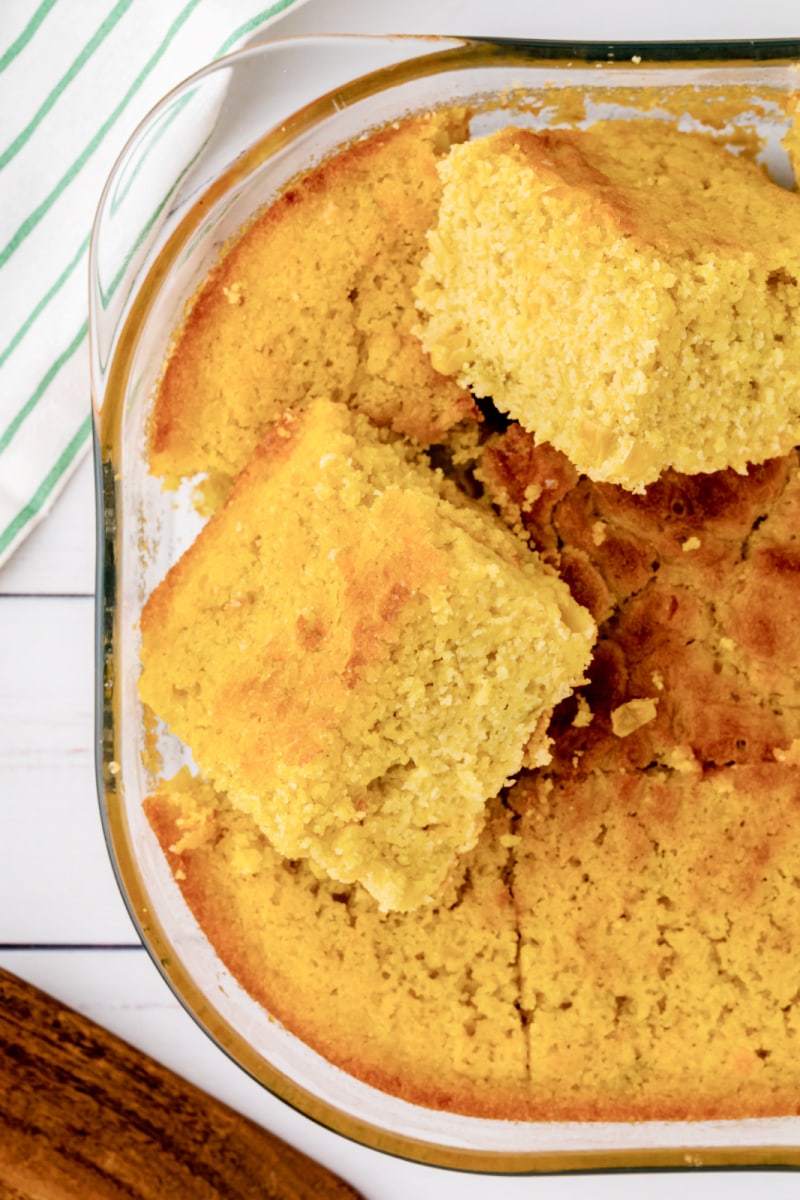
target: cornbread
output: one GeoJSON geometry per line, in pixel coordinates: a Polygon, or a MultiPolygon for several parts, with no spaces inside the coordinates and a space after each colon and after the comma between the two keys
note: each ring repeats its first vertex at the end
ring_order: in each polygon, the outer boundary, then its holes
{"type": "Polygon", "coordinates": [[[406,914],[383,912],[361,886],[336,884],[307,861],[291,861],[279,856],[249,818],[186,770],[147,800],[147,812],[186,897],[226,964],[254,997],[314,1049],[359,1078],[413,1102],[490,1116],[503,1109],[511,1114],[524,1097],[527,1084],[527,1050],[524,1026],[516,1006],[519,995],[516,920],[506,877],[511,816],[499,802],[491,802],[481,841],[462,860],[437,902],[406,914]]]}
{"type": "Polygon", "coordinates": [[[487,444],[481,474],[511,522],[516,498],[528,498],[516,515],[565,577],[601,522],[595,585],[585,588],[578,570],[570,574],[575,594],[614,595],[589,672],[590,681],[559,705],[550,726],[554,756],[550,763],[526,770],[493,802],[477,842],[452,872],[437,902],[406,913],[385,913],[359,884],[337,885],[308,862],[289,861],[277,854],[249,815],[187,770],[150,796],[147,812],[187,900],[225,962],[250,993],[318,1052],[364,1081],[417,1103],[479,1116],[539,1120],[709,1119],[790,1114],[800,1109],[800,1037],[796,847],[800,834],[800,708],[792,690],[799,673],[775,660],[793,612],[772,612],[762,559],[792,553],[800,493],[797,455],[738,474],[686,477],[673,473],[642,496],[577,476],[566,459],[515,426],[487,444]],[[613,712],[652,698],[653,719],[621,736],[613,727],[613,712]],[[770,661],[772,674],[761,692],[747,682],[752,666],[770,661]],[[705,556],[689,562],[681,545],[700,527],[705,556]],[[750,630],[750,639],[734,640],[736,624],[750,630]]]}
{"type": "Polygon", "coordinates": [[[800,1059],[798,1055],[800,968],[795,955],[800,926],[797,901],[797,848],[800,831],[800,778],[795,768],[767,762],[712,770],[697,776],[671,772],[597,774],[560,781],[526,779],[511,792],[510,801],[520,813],[512,887],[519,924],[521,1003],[529,1044],[531,1106],[538,1115],[554,1119],[710,1119],[800,1112],[800,1059]]]}
{"type": "Polygon", "coordinates": [[[410,909],[433,899],[460,854],[475,845],[486,803],[523,764],[549,758],[544,729],[555,705],[583,678],[596,627],[559,578],[488,512],[469,503],[404,446],[382,440],[367,420],[342,405],[320,400],[274,427],[218,512],[149,600],[142,614],[142,698],[190,748],[203,773],[241,809],[250,813],[278,851],[289,857],[309,857],[339,882],[359,881],[385,908],[410,909]]]}
{"type": "MultiPolygon", "coordinates": [[[[227,377],[208,348],[246,306],[243,271],[263,269],[260,234],[227,254],[176,343],[154,410],[152,462],[161,472],[238,475],[226,501],[149,600],[142,615],[142,699],[192,751],[193,766],[154,783],[145,811],[184,898],[221,959],[250,995],[311,1048],[357,1078],[413,1103],[467,1115],[512,1120],[716,1119],[800,1114],[798,847],[800,843],[800,645],[795,618],[800,590],[800,459],[797,441],[796,202],[753,167],[705,139],[646,122],[540,135],[514,130],[465,144],[456,117],[405,122],[324,164],[296,196],[264,217],[264,246],[284,226],[300,257],[268,285],[287,295],[308,264],[319,264],[321,236],[295,242],[294,208],[324,224],[328,210],[370,212],[383,273],[402,261],[402,298],[380,329],[402,329],[391,358],[392,399],[377,404],[365,358],[343,386],[339,359],[308,335],[307,384],[263,409],[241,385],[253,363],[227,377]],[[156,451],[156,428],[171,386],[188,406],[199,362],[207,365],[219,425],[187,467],[156,451]],[[399,184],[399,146],[417,141],[428,213],[407,239],[408,206],[383,238],[371,197],[399,184]],[[426,355],[414,339],[413,290],[438,211],[419,290],[426,355]],[[466,386],[495,400],[482,403],[483,421],[455,428],[472,403],[466,386]]],[[[304,292],[309,326],[330,320],[328,285],[304,292]]],[[[193,439],[189,406],[176,446],[193,439]]],[[[344,324],[358,321],[360,299],[349,299],[344,324]]],[[[357,296],[371,295],[366,267],[357,296]]]]}
{"type": "Polygon", "coordinates": [[[420,335],[433,363],[561,451],[583,474],[639,491],[668,467],[690,474],[747,466],[790,451],[800,437],[800,197],[773,184],[759,166],[697,134],[680,133],[656,121],[608,121],[585,130],[550,130],[540,133],[512,128],[453,147],[440,164],[443,196],[416,292],[423,319],[420,335]]]}
{"type": "Polygon", "coordinates": [[[337,399],[425,445],[440,439],[449,427],[477,413],[471,396],[452,379],[436,372],[411,330],[416,320],[412,289],[425,248],[425,233],[434,220],[441,187],[435,165],[452,141],[466,135],[465,113],[455,111],[407,120],[351,146],[300,178],[271,204],[228,249],[191,304],[159,385],[150,424],[150,466],[171,485],[183,477],[204,473],[221,493],[244,466],[269,427],[285,410],[319,397],[337,399]]]}
{"type": "Polygon", "coordinates": [[[730,469],[710,475],[683,476],[669,470],[639,497],[621,487],[579,478],[566,458],[515,425],[485,446],[480,475],[510,522],[517,521],[598,622],[599,634],[585,684],[558,707],[551,725],[555,772],[643,771],[655,764],[697,771],[730,764],[772,761],[800,736],[800,644],[794,622],[800,563],[795,542],[800,501],[800,475],[797,452],[751,468],[743,477],[730,469]],[[613,726],[632,702],[648,703],[649,719],[620,737],[613,726]],[[534,503],[521,507],[546,478],[551,482],[534,503]],[[694,536],[701,544],[688,554],[683,547],[694,536]]]}

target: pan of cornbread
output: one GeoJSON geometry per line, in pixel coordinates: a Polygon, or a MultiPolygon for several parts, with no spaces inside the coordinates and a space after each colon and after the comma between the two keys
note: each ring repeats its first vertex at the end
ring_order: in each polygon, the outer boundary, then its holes
{"type": "Polygon", "coordinates": [[[299,1047],[304,1087],[320,1068],[325,1105],[342,1089],[348,1119],[385,1104],[389,1149],[458,1166],[570,1164],[564,1130],[586,1130],[576,1138],[574,1162],[784,1161],[800,1113],[800,201],[792,185],[794,99],[782,66],[720,67],[702,80],[639,62],[553,82],[565,64],[536,68],[527,86],[478,88],[480,69],[510,55],[509,76],[531,65],[507,49],[470,45],[415,68],[422,80],[442,71],[438,105],[407,103],[291,175],[219,244],[165,334],[137,422],[144,485],[160,520],[139,524],[136,633],[126,658],[139,728],[137,784],[123,802],[146,850],[116,858],[122,881],[135,864],[161,880],[141,924],[167,974],[223,1046],[259,1077],[270,1054],[253,1030],[278,1039],[280,1071],[299,1047]],[[166,928],[180,907],[179,966],[166,928]]]}

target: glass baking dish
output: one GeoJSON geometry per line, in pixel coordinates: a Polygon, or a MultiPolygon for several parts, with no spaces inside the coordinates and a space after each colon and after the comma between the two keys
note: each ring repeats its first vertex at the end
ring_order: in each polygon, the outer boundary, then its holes
{"type": "MultiPolygon", "coordinates": [[[[655,112],[731,133],[742,127],[762,139],[762,154],[776,180],[791,187],[793,174],[783,141],[788,128],[787,107],[799,81],[800,41],[693,44],[571,44],[444,38],[323,37],[266,42],[229,56],[193,76],[164,99],[133,135],[105,187],[93,231],[90,268],[90,326],[99,544],[97,606],[97,775],[103,826],[119,885],[145,946],[179,1000],[219,1046],[263,1085],[310,1117],[363,1144],[422,1162],[469,1170],[512,1172],[800,1165],[800,1117],[704,1122],[576,1123],[491,1121],[428,1110],[379,1092],[333,1067],[268,1016],[225,969],[184,903],[141,808],[152,782],[152,747],[137,692],[140,608],[148,594],[202,526],[188,485],[169,493],[148,472],[145,451],[149,403],[172,335],[191,296],[229,238],[298,172],[373,127],[444,104],[470,104],[476,133],[514,122],[538,128],[570,118],[579,96],[586,121],[655,112]]],[[[185,761],[185,751],[166,737],[159,746],[165,775],[185,761]]]]}

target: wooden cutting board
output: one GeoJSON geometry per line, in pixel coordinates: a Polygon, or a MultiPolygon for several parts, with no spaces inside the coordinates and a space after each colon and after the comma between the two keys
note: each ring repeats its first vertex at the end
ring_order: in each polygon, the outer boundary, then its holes
{"type": "Polygon", "coordinates": [[[0,1197],[17,1200],[255,1200],[358,1200],[358,1192],[320,1165],[94,1023],[12,975],[0,970],[0,1197]]]}

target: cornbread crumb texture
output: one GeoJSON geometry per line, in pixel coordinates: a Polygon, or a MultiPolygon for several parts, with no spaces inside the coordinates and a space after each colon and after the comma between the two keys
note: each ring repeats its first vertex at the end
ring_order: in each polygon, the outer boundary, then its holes
{"type": "Polygon", "coordinates": [[[795,768],[766,763],[708,772],[701,779],[676,772],[600,775],[566,781],[526,780],[512,791],[511,800],[521,813],[512,888],[519,920],[521,1001],[530,1043],[531,1084],[540,1107],[553,1118],[692,1119],[799,1112],[800,967],[793,952],[800,929],[796,849],[800,825],[800,779],[795,768]]]}
{"type": "Polygon", "coordinates": [[[336,884],[307,861],[291,861],[276,853],[248,816],[186,770],[147,801],[147,813],[192,909],[228,967],[255,998],[313,1048],[356,1076],[414,1102],[493,1115],[498,1109],[512,1115],[527,1077],[526,1034],[516,1004],[518,996],[516,920],[506,878],[510,814],[493,801],[481,844],[467,856],[435,906],[425,906],[411,914],[383,913],[362,887],[336,884]]]}
{"type": "Polygon", "coordinates": [[[362,416],[330,401],[317,401],[273,430],[233,489],[229,499],[151,597],[142,615],[142,698],[190,748],[202,771],[263,829],[277,850],[291,858],[308,857],[339,881],[358,881],[387,908],[408,909],[432,900],[459,856],[474,845],[484,819],[485,805],[526,762],[548,761],[545,727],[554,707],[584,675],[596,629],[558,576],[489,513],[462,498],[405,445],[385,440],[362,416]]]}
{"type": "Polygon", "coordinates": [[[270,206],[229,250],[198,293],[178,336],[155,399],[150,432],[150,469],[170,480],[208,471],[218,490],[243,468],[271,423],[286,409],[324,395],[353,405],[371,417],[428,445],[461,419],[476,415],[472,399],[455,381],[436,373],[411,330],[416,320],[412,288],[425,247],[425,232],[433,223],[441,187],[435,164],[452,140],[466,136],[466,115],[459,111],[407,120],[339,153],[305,176],[270,206]]]}
{"type": "Polygon", "coordinates": [[[598,622],[599,632],[586,684],[558,706],[552,724],[554,769],[569,774],[602,770],[642,770],[654,763],[697,772],[708,767],[771,761],[800,735],[800,646],[794,617],[800,595],[800,476],[797,452],[751,468],[745,476],[731,470],[688,477],[669,470],[640,497],[620,487],[579,478],[566,458],[514,425],[486,446],[479,472],[489,493],[497,499],[510,521],[516,520],[598,622]],[[634,712],[651,717],[621,736],[620,714],[634,712]],[[700,545],[688,555],[682,547],[701,530],[700,545]],[[526,506],[525,497],[540,487],[537,504],[526,506]],[[574,720],[582,708],[592,714],[592,721],[574,720]]]}
{"type": "Polygon", "coordinates": [[[668,467],[690,474],[747,466],[787,452],[800,440],[800,197],[773,184],[756,164],[697,134],[680,133],[654,121],[608,121],[583,131],[551,130],[539,134],[512,128],[453,147],[440,164],[443,196],[416,292],[422,318],[419,333],[435,367],[451,374],[567,455],[583,474],[639,491],[668,467]]]}
{"type": "Polygon", "coordinates": [[[553,761],[526,773],[489,808],[489,819],[436,904],[385,915],[362,887],[333,884],[307,863],[289,864],[276,855],[250,818],[189,773],[149,801],[148,812],[190,905],[226,963],[265,1007],[330,1060],[378,1087],[417,1102],[482,1116],[568,1120],[711,1119],[794,1114],[798,1111],[798,925],[796,848],[800,834],[799,649],[793,622],[799,585],[800,471],[796,452],[748,471],[688,477],[670,471],[641,496],[579,477],[566,458],[514,425],[485,447],[479,475],[487,490],[592,609],[601,628],[587,683],[559,705],[551,724],[553,761]],[[613,713],[649,702],[656,716],[621,737],[613,713]],[[701,546],[688,556],[682,546],[700,530],[701,546]]]}

